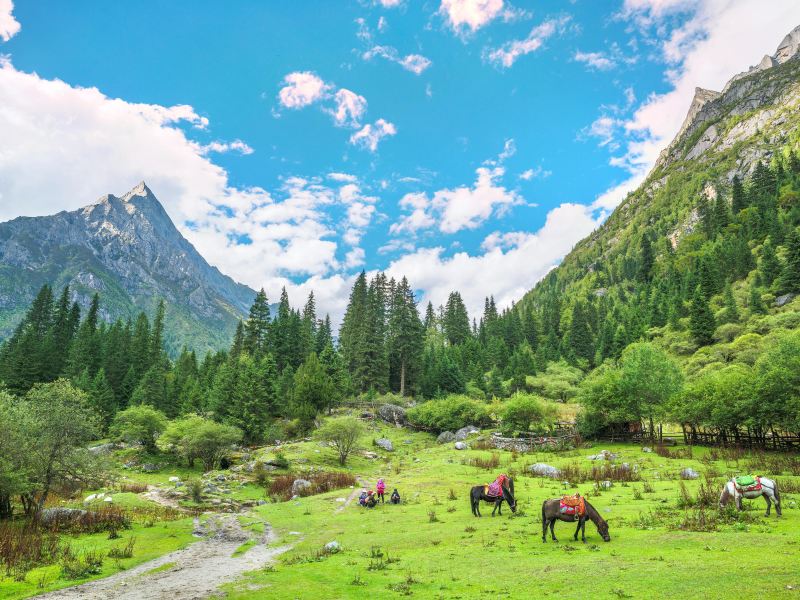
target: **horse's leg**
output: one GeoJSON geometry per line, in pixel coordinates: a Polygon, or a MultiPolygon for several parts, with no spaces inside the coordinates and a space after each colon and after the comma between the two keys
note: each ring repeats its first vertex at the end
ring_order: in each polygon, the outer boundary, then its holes
{"type": "Polygon", "coordinates": [[[737,494],[735,498],[736,507],[739,512],[743,511],[743,507],[742,502],[743,496],[739,494],[737,494]]]}
{"type": "Polygon", "coordinates": [[[543,530],[542,539],[545,544],[546,542],[546,538],[548,525],[549,521],[548,521],[547,517],[544,516],[544,509],[543,512],[543,520],[542,518],[543,526],[543,530]]]}
{"type": "Polygon", "coordinates": [[[586,520],[584,517],[582,520],[581,518],[581,523],[582,539],[583,543],[586,543],[585,531],[586,525],[586,520]]]}
{"type": "Polygon", "coordinates": [[[554,526],[556,519],[554,518],[550,521],[550,525],[551,537],[553,541],[558,541],[555,536],[554,530],[554,526]]]}
{"type": "Polygon", "coordinates": [[[503,501],[502,499],[498,501],[497,502],[498,515],[502,515],[502,505],[503,501]]]}
{"type": "Polygon", "coordinates": [[[769,496],[766,492],[762,494],[766,501],[767,507],[765,516],[769,517],[770,516],[771,508],[771,501],[769,496]]]}
{"type": "Polygon", "coordinates": [[[580,532],[581,526],[581,521],[582,520],[578,519],[578,523],[574,536],[574,541],[577,541],[578,537],[578,533],[580,532]]]}

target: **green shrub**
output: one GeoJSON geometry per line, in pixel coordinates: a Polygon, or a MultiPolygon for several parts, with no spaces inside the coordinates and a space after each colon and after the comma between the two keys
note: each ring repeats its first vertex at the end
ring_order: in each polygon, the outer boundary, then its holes
{"type": "Polygon", "coordinates": [[[491,424],[491,419],[486,406],[478,401],[459,395],[453,395],[441,399],[431,400],[418,405],[407,412],[407,416],[411,423],[420,427],[435,431],[456,430],[467,425],[474,425],[480,427],[491,424]]]}
{"type": "Polygon", "coordinates": [[[502,430],[507,435],[513,435],[519,433],[527,433],[532,430],[536,433],[542,433],[551,428],[556,418],[556,413],[553,407],[544,403],[540,399],[533,395],[517,393],[509,401],[504,404],[502,415],[502,430]]]}

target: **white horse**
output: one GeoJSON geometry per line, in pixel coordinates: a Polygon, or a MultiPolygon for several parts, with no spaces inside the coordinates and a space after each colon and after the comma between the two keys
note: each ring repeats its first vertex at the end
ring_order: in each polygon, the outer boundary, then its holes
{"type": "Polygon", "coordinates": [[[760,496],[765,498],[767,505],[766,516],[770,515],[771,502],[775,504],[777,516],[782,516],[782,511],[780,500],[780,495],[777,486],[777,482],[765,477],[760,477],[761,489],[747,492],[740,492],[736,485],[734,480],[728,481],[725,485],[722,491],[719,502],[720,508],[724,508],[728,503],[730,499],[734,499],[738,510],[742,511],[742,498],[754,499],[760,496]]]}

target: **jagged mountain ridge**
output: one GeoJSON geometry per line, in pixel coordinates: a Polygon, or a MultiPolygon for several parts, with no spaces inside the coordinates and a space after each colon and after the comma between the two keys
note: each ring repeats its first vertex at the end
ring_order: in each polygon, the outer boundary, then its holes
{"type": "Polygon", "coordinates": [[[578,292],[605,294],[605,282],[597,282],[593,274],[599,264],[624,263],[638,253],[638,245],[645,228],[656,226],[653,234],[669,241],[674,248],[683,236],[692,232],[698,220],[697,209],[701,195],[712,200],[720,193],[728,195],[733,176],[749,176],[759,161],[769,162],[776,150],[800,148],[800,26],[796,26],[780,43],[774,55],[765,57],[754,67],[733,77],[720,92],[698,88],[682,126],[675,138],[662,152],[656,163],[639,188],[629,194],[600,227],[581,241],[548,276],[518,302],[523,311],[540,304],[541,294],[552,292],[554,283],[567,300],[578,292]]]}
{"type": "Polygon", "coordinates": [[[58,288],[68,283],[76,300],[85,307],[95,292],[101,294],[104,320],[130,317],[142,310],[151,312],[160,297],[167,303],[167,344],[173,352],[185,344],[198,351],[224,347],[229,344],[238,319],[244,316],[255,295],[253,290],[232,280],[210,265],[179,232],[152,191],[142,182],[120,198],[108,193],[95,203],[78,210],[41,217],[22,217],[0,224],[0,339],[7,337],[42,284],[49,283],[58,288]]]}

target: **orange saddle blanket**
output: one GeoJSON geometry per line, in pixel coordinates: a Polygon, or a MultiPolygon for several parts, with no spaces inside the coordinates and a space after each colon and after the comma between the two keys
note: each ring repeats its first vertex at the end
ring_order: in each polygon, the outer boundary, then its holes
{"type": "Polygon", "coordinates": [[[563,496],[560,500],[560,505],[559,509],[562,514],[569,515],[582,516],[585,512],[585,505],[583,497],[576,495],[570,496],[563,496]]]}

